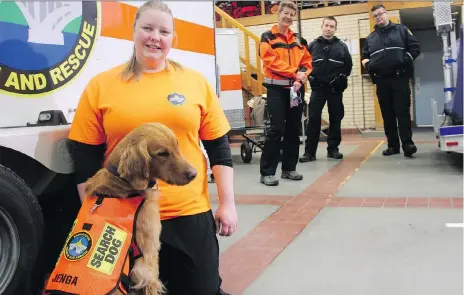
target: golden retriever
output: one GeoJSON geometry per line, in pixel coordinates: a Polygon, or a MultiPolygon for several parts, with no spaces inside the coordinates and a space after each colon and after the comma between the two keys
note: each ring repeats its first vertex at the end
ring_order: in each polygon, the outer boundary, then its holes
{"type": "Polygon", "coordinates": [[[86,195],[109,194],[115,196],[124,197],[141,191],[146,200],[138,215],[136,222],[136,241],[143,256],[136,260],[130,275],[132,289],[141,290],[147,295],[161,294],[165,292],[164,287],[159,279],[158,257],[160,246],[159,238],[161,230],[158,202],[159,194],[157,190],[148,188],[149,183],[158,179],[172,185],[185,185],[191,182],[197,175],[197,171],[184,157],[180,152],[175,134],[167,127],[159,123],[149,123],[139,126],[123,138],[109,156],[108,163],[116,167],[120,177],[115,176],[105,168],[100,169],[95,175],[86,182],[86,195]]]}
{"type": "MultiPolygon", "coordinates": [[[[137,294],[153,295],[165,293],[165,289],[159,278],[159,257],[161,224],[158,205],[159,193],[156,189],[156,184],[153,189],[149,187],[149,183],[158,179],[169,184],[182,186],[191,182],[197,176],[197,171],[181,154],[175,134],[167,127],[159,123],[145,123],[136,128],[122,139],[108,157],[108,164],[114,167],[116,171],[111,172],[106,167],[101,169],[86,182],[85,194],[89,196],[99,194],[115,196],[122,198],[136,194],[144,196],[145,200],[136,220],[136,242],[143,255],[136,260],[130,273],[131,289],[136,290],[137,294]]],[[[122,294],[118,289],[111,294],[118,295],[122,294]]]]}

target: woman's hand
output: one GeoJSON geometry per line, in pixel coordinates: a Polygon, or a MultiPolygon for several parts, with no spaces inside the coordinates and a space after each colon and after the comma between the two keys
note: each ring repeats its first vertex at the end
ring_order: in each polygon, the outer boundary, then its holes
{"type": "Polygon", "coordinates": [[[220,204],[216,211],[215,216],[216,229],[216,233],[222,236],[230,236],[236,231],[237,227],[237,220],[238,220],[236,208],[234,203],[227,203],[223,204],[220,204]]]}
{"type": "Polygon", "coordinates": [[[293,85],[293,87],[295,92],[299,90],[302,85],[303,84],[298,81],[295,81],[293,85]]]}
{"type": "Polygon", "coordinates": [[[225,166],[220,165],[216,165],[212,167],[213,174],[216,182],[218,193],[219,201],[219,205],[215,213],[216,233],[222,236],[230,236],[236,231],[237,227],[238,220],[237,213],[235,205],[235,199],[233,187],[233,168],[225,166]]]}
{"type": "Polygon", "coordinates": [[[298,71],[296,74],[296,80],[302,81],[302,80],[306,78],[305,73],[305,72],[298,71]]]}
{"type": "Polygon", "coordinates": [[[301,82],[301,84],[302,84],[306,83],[307,79],[306,74],[305,72],[298,71],[296,74],[296,80],[301,82]]]}

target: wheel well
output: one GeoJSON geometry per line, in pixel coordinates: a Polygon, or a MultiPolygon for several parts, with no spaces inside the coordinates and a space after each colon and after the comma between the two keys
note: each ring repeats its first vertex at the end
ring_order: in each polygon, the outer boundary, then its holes
{"type": "Polygon", "coordinates": [[[0,146],[0,164],[11,169],[13,171],[26,182],[36,196],[42,194],[56,175],[56,173],[50,170],[36,160],[18,151],[6,147],[0,146]]]}

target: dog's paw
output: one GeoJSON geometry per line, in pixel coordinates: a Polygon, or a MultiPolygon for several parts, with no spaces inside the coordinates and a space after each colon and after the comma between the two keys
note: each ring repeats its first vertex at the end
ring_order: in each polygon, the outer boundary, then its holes
{"type": "Polygon", "coordinates": [[[158,278],[158,271],[152,268],[143,262],[143,257],[142,259],[137,260],[131,272],[130,277],[132,284],[131,288],[134,290],[139,290],[144,295],[162,295],[166,293],[166,290],[163,284],[158,278]]]}
{"type": "Polygon", "coordinates": [[[156,281],[149,284],[146,288],[146,290],[145,295],[163,295],[166,293],[166,289],[160,280],[156,280],[156,281]]]}
{"type": "Polygon", "coordinates": [[[138,290],[143,289],[149,286],[150,285],[150,281],[154,274],[152,270],[145,265],[141,263],[136,262],[130,274],[130,277],[132,285],[131,288],[135,290],[138,290]]]}

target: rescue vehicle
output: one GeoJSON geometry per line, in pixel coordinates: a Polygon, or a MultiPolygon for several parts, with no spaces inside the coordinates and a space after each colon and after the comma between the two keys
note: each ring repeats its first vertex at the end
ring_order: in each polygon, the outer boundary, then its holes
{"type": "MultiPolygon", "coordinates": [[[[67,136],[80,95],[90,78],[98,73],[129,60],[133,49],[132,28],[137,8],[145,1],[0,1],[0,294],[31,294],[33,275],[39,274],[45,256],[56,258],[64,240],[52,241],[57,235],[65,238],[71,227],[75,215],[69,214],[65,207],[74,207],[76,215],[80,203],[76,203],[77,191],[73,178],[73,164],[66,146],[67,136]]],[[[215,89],[232,126],[244,126],[244,113],[241,86],[238,35],[234,30],[215,28],[214,1],[167,2],[175,18],[175,27],[177,38],[169,57],[204,74],[215,89]]]]}
{"type": "Polygon", "coordinates": [[[451,2],[447,1],[434,1],[433,6],[433,13],[437,34],[442,38],[443,46],[444,93],[444,99],[439,98],[431,100],[433,113],[433,121],[434,129],[440,150],[449,153],[464,153],[464,134],[463,111],[463,38],[463,28],[462,24],[460,30],[460,38],[456,38],[456,33],[457,29],[455,20],[452,15],[451,2]],[[442,114],[438,114],[438,102],[445,106],[442,114]]]}

